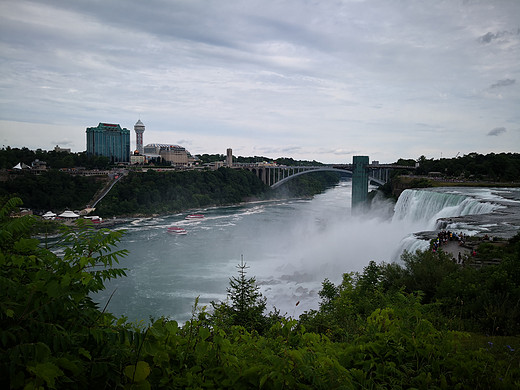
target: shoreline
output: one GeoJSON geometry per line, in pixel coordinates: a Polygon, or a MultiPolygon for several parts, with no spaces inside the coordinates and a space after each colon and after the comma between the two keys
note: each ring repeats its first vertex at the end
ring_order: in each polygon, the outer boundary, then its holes
{"type": "Polygon", "coordinates": [[[183,209],[183,210],[167,213],[161,213],[145,214],[141,213],[133,214],[127,214],[104,218],[102,223],[100,225],[106,226],[104,222],[108,222],[113,219],[120,220],[133,220],[143,218],[158,218],[173,215],[199,213],[205,210],[210,210],[225,207],[236,207],[251,204],[259,204],[283,201],[302,200],[308,200],[313,198],[313,196],[303,196],[301,197],[280,198],[268,199],[256,199],[246,200],[241,202],[218,205],[209,205],[196,208],[183,209]]]}

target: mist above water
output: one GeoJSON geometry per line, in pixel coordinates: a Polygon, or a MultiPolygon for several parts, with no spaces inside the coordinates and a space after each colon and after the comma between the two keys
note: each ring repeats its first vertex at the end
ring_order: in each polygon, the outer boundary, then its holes
{"type": "Polygon", "coordinates": [[[370,209],[359,215],[351,213],[350,207],[351,197],[351,182],[344,182],[339,187],[315,198],[309,208],[296,215],[291,215],[291,224],[285,231],[273,232],[272,241],[283,242],[277,256],[266,256],[270,260],[259,263],[256,273],[263,284],[265,295],[271,298],[283,312],[293,315],[318,306],[318,292],[321,287],[321,282],[326,278],[335,283],[340,283],[343,273],[361,271],[372,260],[378,263],[398,261],[404,249],[413,252],[418,249],[424,250],[430,246],[428,242],[417,238],[413,233],[437,229],[437,220],[440,218],[489,213],[501,206],[457,193],[447,192],[443,190],[439,192],[426,190],[405,190],[396,204],[380,197],[375,198],[370,209]],[[300,300],[298,308],[294,306],[300,300]]]}
{"type": "Polygon", "coordinates": [[[268,308],[275,306],[283,313],[296,317],[306,310],[318,307],[318,292],[325,277],[337,284],[345,272],[360,271],[372,260],[378,263],[398,260],[403,249],[413,250],[425,248],[429,243],[413,237],[414,232],[434,229],[437,218],[448,215],[455,216],[473,212],[485,212],[497,206],[466,197],[462,194],[440,194],[433,191],[404,191],[397,204],[381,198],[375,199],[370,210],[360,216],[351,214],[351,181],[347,181],[309,200],[297,200],[266,202],[202,210],[207,217],[199,221],[186,221],[182,214],[159,218],[137,220],[127,226],[128,231],[122,244],[131,254],[122,264],[129,269],[129,276],[109,283],[107,290],[96,297],[102,305],[117,287],[109,307],[113,313],[126,315],[131,319],[147,319],[150,315],[157,317],[164,315],[182,322],[189,318],[192,305],[198,295],[202,305],[225,299],[230,277],[237,274],[236,267],[242,256],[249,267],[247,276],[254,276],[268,300],[268,308]],[[172,225],[184,227],[189,233],[185,236],[172,236],[166,233],[167,227],[172,225]]]}

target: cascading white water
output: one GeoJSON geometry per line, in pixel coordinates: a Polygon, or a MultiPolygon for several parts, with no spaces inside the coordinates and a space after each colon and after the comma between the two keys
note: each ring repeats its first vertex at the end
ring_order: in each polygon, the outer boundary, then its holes
{"type": "Polygon", "coordinates": [[[456,193],[439,190],[417,190],[407,189],[401,194],[394,208],[393,224],[404,223],[409,223],[413,230],[402,240],[399,248],[393,257],[396,261],[404,251],[414,252],[419,249],[423,250],[428,247],[428,243],[415,237],[413,233],[415,232],[439,229],[438,220],[441,218],[446,218],[490,213],[502,206],[493,203],[481,201],[475,198],[456,193]]]}
{"type": "Polygon", "coordinates": [[[425,229],[429,227],[433,229],[437,218],[437,214],[441,212],[446,208],[452,209],[462,203],[464,197],[454,194],[446,194],[423,190],[405,190],[400,196],[394,208],[394,213],[393,222],[406,221],[414,223],[421,223],[425,229]]]}
{"type": "Polygon", "coordinates": [[[419,222],[424,225],[424,230],[432,230],[436,228],[438,218],[456,217],[468,215],[489,213],[498,208],[500,206],[486,202],[482,202],[474,198],[457,194],[446,192],[439,192],[428,190],[413,190],[407,189],[401,194],[395,206],[393,221],[407,221],[415,223],[419,222]]]}

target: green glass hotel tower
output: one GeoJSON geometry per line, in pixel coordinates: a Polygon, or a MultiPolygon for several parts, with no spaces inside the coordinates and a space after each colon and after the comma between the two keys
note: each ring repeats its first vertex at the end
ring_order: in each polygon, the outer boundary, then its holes
{"type": "Polygon", "coordinates": [[[104,156],[109,158],[113,162],[130,162],[130,130],[123,128],[118,124],[101,123],[96,127],[90,127],[86,129],[87,145],[87,156],[104,156]]]}

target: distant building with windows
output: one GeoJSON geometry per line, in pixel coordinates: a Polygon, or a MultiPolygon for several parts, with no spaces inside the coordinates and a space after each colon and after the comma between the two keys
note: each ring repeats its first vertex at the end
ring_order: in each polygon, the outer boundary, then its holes
{"type": "Polygon", "coordinates": [[[154,143],[144,146],[144,154],[149,162],[154,159],[162,159],[171,163],[171,165],[178,166],[191,166],[196,159],[183,147],[178,145],[154,143]]]}
{"type": "Polygon", "coordinates": [[[114,162],[130,162],[130,130],[123,128],[118,124],[101,123],[96,127],[90,127],[86,129],[87,147],[87,156],[103,156],[107,157],[114,162]]]}
{"type": "Polygon", "coordinates": [[[55,152],[60,152],[71,153],[71,149],[69,148],[62,148],[57,145],[56,145],[54,149],[55,152]]]}
{"type": "Polygon", "coordinates": [[[130,162],[133,166],[134,165],[136,164],[141,165],[146,163],[146,159],[144,155],[140,154],[138,150],[135,150],[133,154],[130,155],[130,162]]]}

